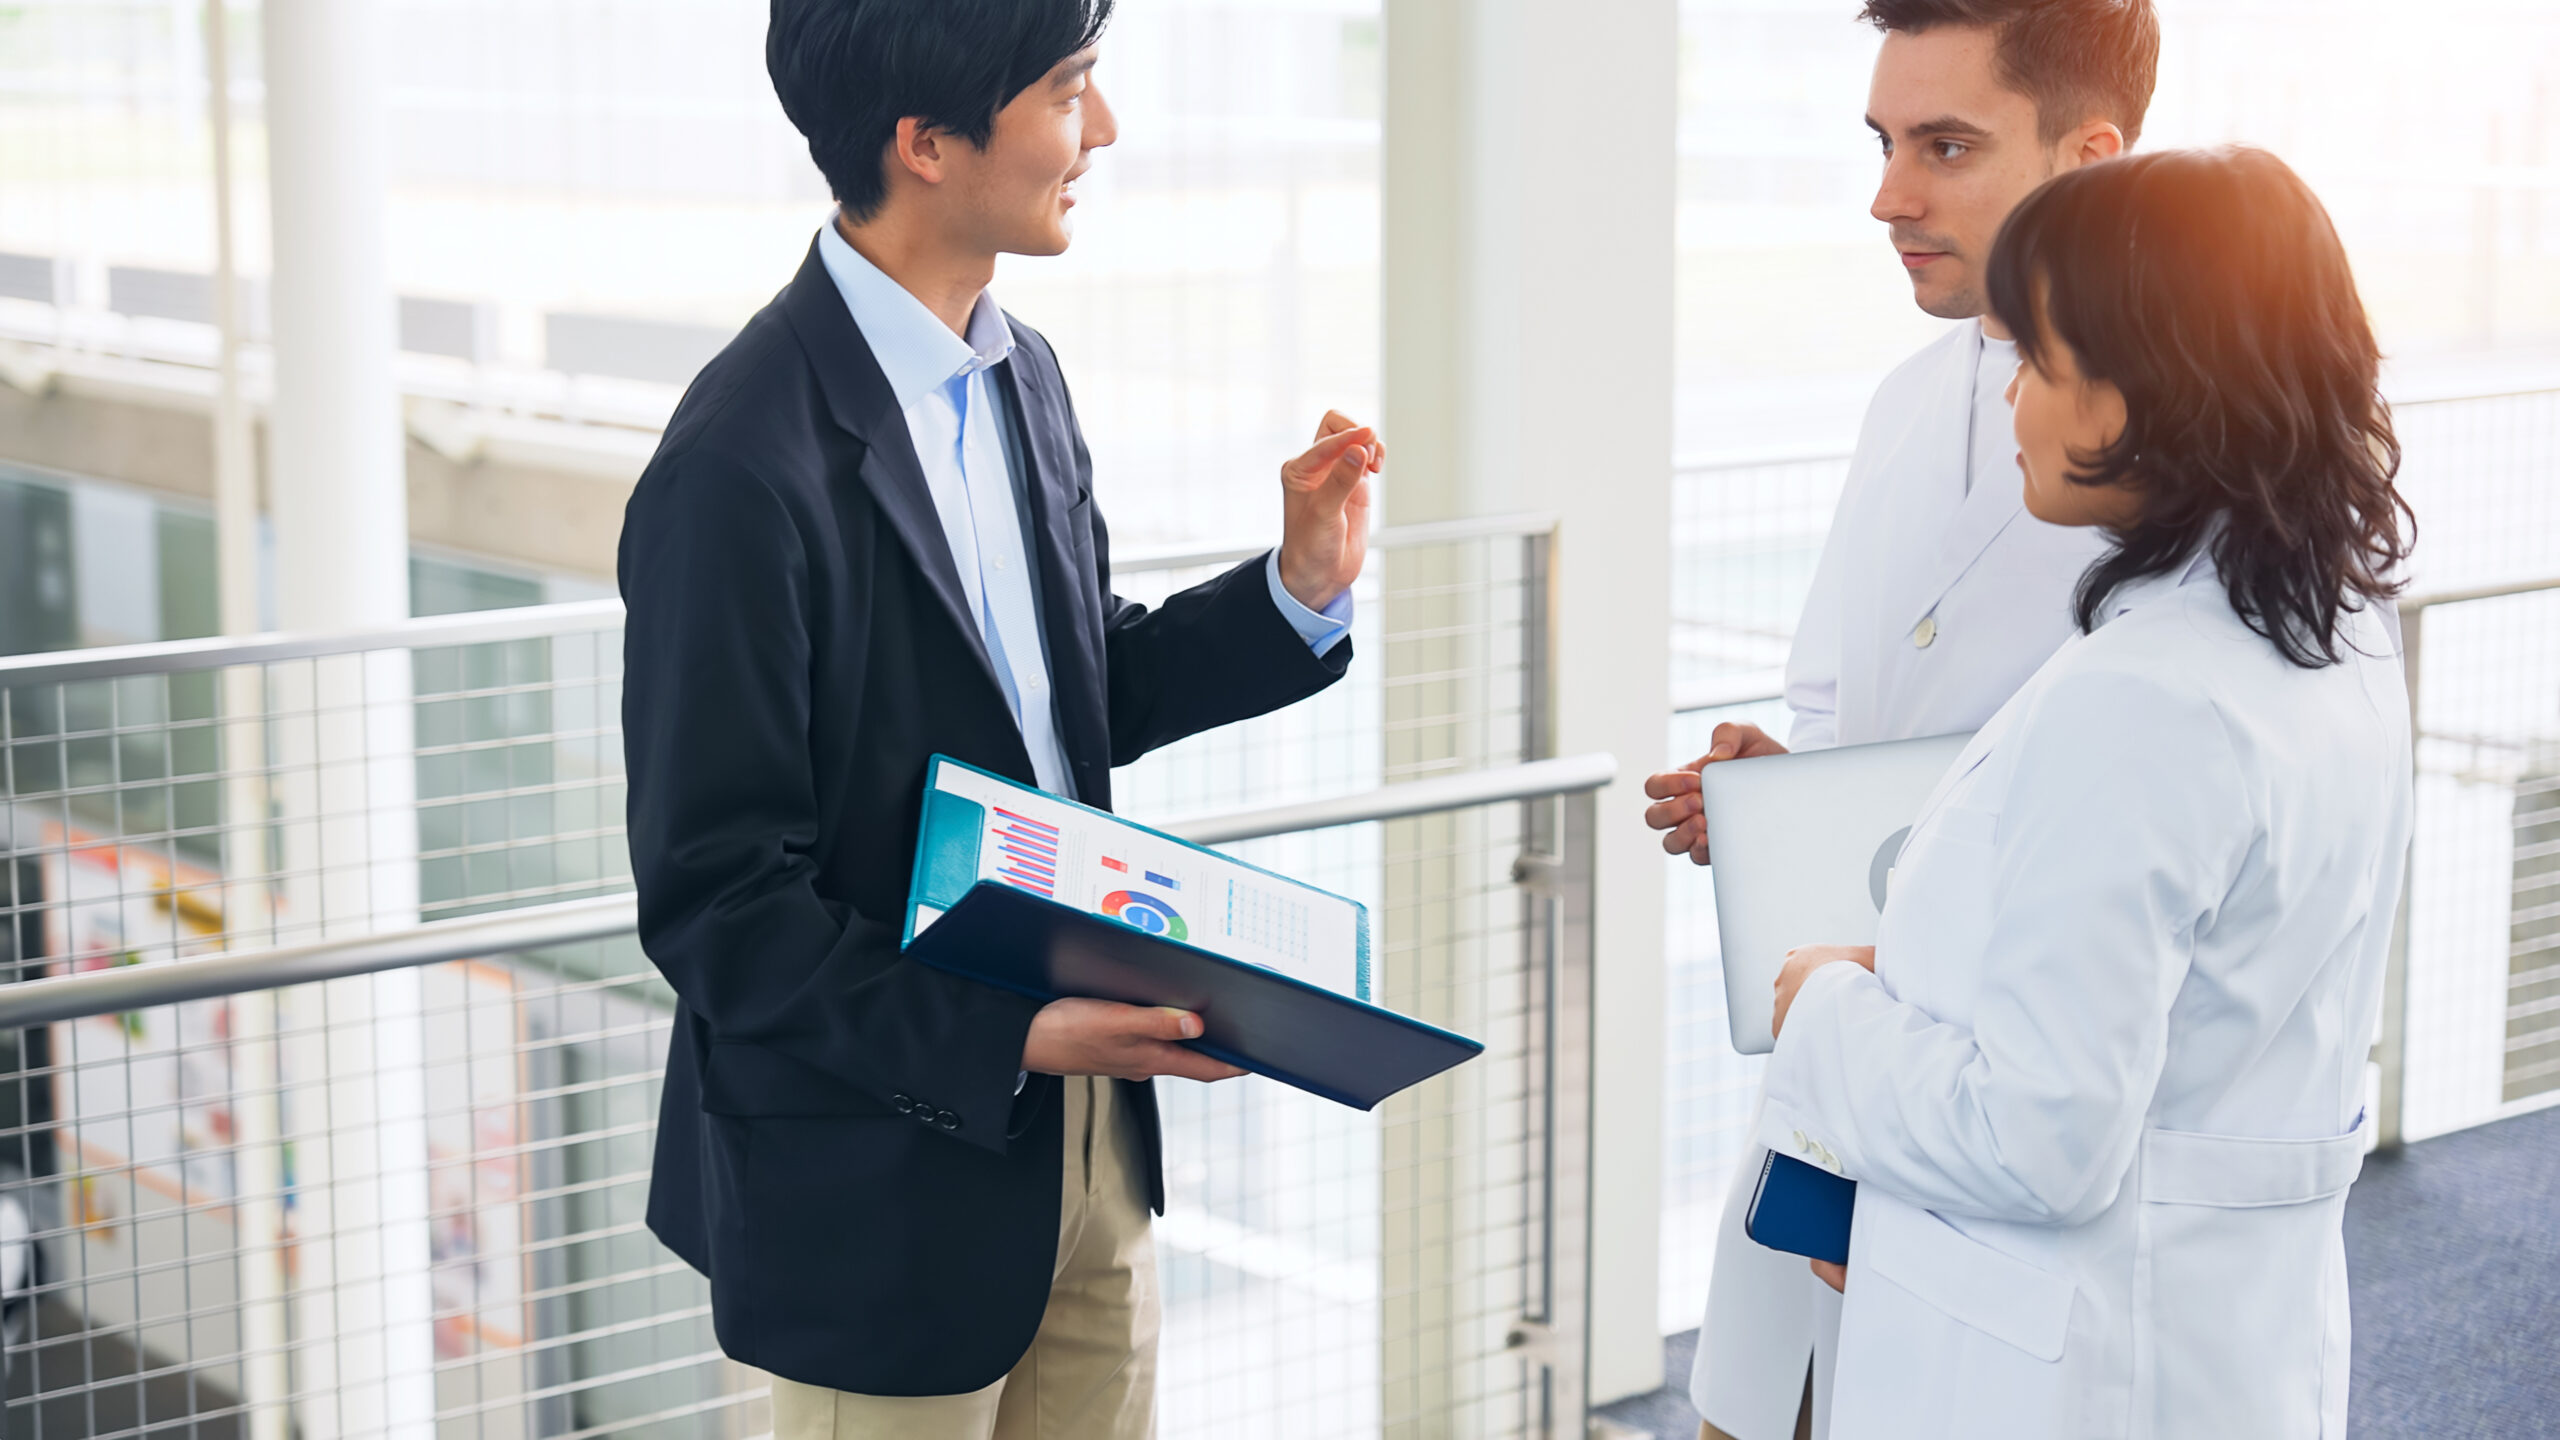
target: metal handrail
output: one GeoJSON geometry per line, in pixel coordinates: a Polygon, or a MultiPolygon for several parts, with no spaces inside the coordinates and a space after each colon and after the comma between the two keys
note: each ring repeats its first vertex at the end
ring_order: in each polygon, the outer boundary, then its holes
{"type": "Polygon", "coordinates": [[[2544,592],[2560,589],[2560,576],[2549,576],[2533,580],[2495,583],[2483,586],[2406,596],[2399,599],[2396,604],[2403,617],[2429,609],[2544,592]]]}
{"type": "Polygon", "coordinates": [[[1604,788],[1615,781],[1618,765],[1614,755],[1594,753],[1396,784],[1361,794],[1253,811],[1191,818],[1159,827],[1194,844],[1219,845],[1278,835],[1391,820],[1502,803],[1580,794],[1604,788]]]}
{"type": "MultiPolygon", "coordinates": [[[[1738,676],[1717,678],[1683,687],[1673,697],[1672,714],[1685,715],[1783,699],[1783,685],[1774,671],[1754,671],[1738,676]]],[[[2545,578],[2405,596],[2395,602],[2406,629],[2410,618],[2440,607],[2560,590],[2560,577],[2545,578]]],[[[2416,676],[2411,670],[2412,697],[2414,702],[2416,676]]]]}
{"type": "MultiPolygon", "coordinates": [[[[1673,464],[1674,475],[1693,475],[1794,465],[1847,462],[1855,457],[1855,446],[1848,441],[1836,439],[1828,442],[1782,444],[1676,457],[1673,464]]],[[[2394,412],[2461,404],[2560,396],[2560,386],[2530,385],[2485,393],[2451,390],[2440,393],[2424,392],[2388,401],[2394,412]]]]}
{"type": "MultiPolygon", "coordinates": [[[[387,933],[228,953],[176,962],[101,970],[0,985],[0,1029],[38,1025],[278,987],[605,939],[637,932],[637,897],[624,893],[433,922],[387,933]]],[[[1360,794],[1294,805],[1190,819],[1163,828],[1198,844],[1215,844],[1520,801],[1584,794],[1612,783],[1618,766],[1609,754],[1591,754],[1388,786],[1360,794]]]]}
{"type": "Polygon", "coordinates": [[[637,897],[626,893],[441,921],[360,937],[235,952],[160,964],[122,967],[0,985],[0,1029],[37,1025],[278,987],[609,938],[637,930],[637,897]]]}
{"type": "Polygon", "coordinates": [[[1671,711],[1678,716],[1784,699],[1784,671],[1764,669],[1692,683],[1675,689],[1671,711]]]}
{"type": "MultiPolygon", "coordinates": [[[[1521,513],[1384,527],[1370,533],[1369,549],[1383,551],[1488,538],[1522,538],[1555,533],[1559,520],[1551,513],[1521,513]]],[[[1152,573],[1235,564],[1258,557],[1273,548],[1268,540],[1257,543],[1236,541],[1139,548],[1113,554],[1111,567],[1114,575],[1152,573]]]]}
{"type": "MultiPolygon", "coordinates": [[[[609,630],[624,622],[624,607],[618,597],[425,617],[356,630],[205,638],[0,657],[0,687],[114,679],[138,675],[200,672],[236,666],[381,651],[494,643],[609,630]]],[[[1382,528],[1370,536],[1369,547],[1380,552],[1485,538],[1524,538],[1552,534],[1558,526],[1553,514],[1521,514],[1382,528]]],[[[1265,544],[1188,546],[1141,551],[1114,560],[1113,573],[1125,576],[1243,562],[1272,548],[1265,544]]]]}
{"type": "Polygon", "coordinates": [[[0,686],[64,683],[151,674],[200,672],[243,665],[381,651],[514,641],[609,629],[623,622],[623,606],[617,598],[425,617],[357,630],[194,639],[0,657],[0,686]]]}

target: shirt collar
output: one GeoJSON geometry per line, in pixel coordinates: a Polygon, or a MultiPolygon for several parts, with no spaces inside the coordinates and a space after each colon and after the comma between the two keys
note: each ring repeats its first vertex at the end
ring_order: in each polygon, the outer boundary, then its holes
{"type": "Polygon", "coordinates": [[[956,334],[912,294],[868,260],[845,240],[831,216],[818,237],[820,256],[888,382],[902,412],[956,377],[992,368],[1008,359],[1014,347],[1011,329],[989,292],[980,292],[969,318],[966,338],[956,334]]]}

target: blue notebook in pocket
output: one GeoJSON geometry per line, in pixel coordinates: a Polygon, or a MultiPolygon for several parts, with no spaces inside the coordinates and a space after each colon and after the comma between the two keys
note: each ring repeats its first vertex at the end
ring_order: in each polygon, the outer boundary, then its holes
{"type": "Polygon", "coordinates": [[[1746,1235],[1767,1248],[1843,1265],[1848,1261],[1856,1184],[1847,1178],[1772,1151],[1768,1153],[1745,1219],[1746,1235]]]}

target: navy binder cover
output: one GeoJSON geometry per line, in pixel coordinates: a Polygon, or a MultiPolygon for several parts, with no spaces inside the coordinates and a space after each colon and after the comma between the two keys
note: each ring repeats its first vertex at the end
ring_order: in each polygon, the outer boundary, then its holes
{"type": "MultiPolygon", "coordinates": [[[[1103,914],[1037,892],[1072,888],[1037,873],[1065,874],[1079,846],[1069,837],[1020,879],[987,878],[979,861],[988,811],[936,784],[943,768],[971,769],[937,756],[919,845],[905,955],[921,963],[1042,1000],[1076,996],[1188,1010],[1201,1015],[1204,1033],[1190,1049],[1360,1110],[1481,1054],[1482,1044],[1367,1003],[1369,973],[1366,913],[1351,902],[1257,870],[1246,881],[1303,891],[1309,903],[1338,906],[1346,939],[1335,960],[1350,994],[1189,943],[1190,926],[1207,921],[1195,911],[1189,924],[1151,886],[1107,897],[1103,914]]],[[[1124,856],[1151,852],[1174,857],[1166,869],[1234,867],[1239,862],[1038,791],[1022,791],[1052,807],[1070,807],[1084,818],[1047,809],[1055,827],[1107,827],[1120,860],[1087,854],[1084,861],[1135,874],[1145,871],[1124,856]]],[[[973,770],[972,788],[1012,784],[973,770]]],[[[1174,876],[1146,873],[1144,879],[1172,886],[1174,876]]],[[[1028,813],[1019,800],[991,801],[1028,813]]],[[[1008,811],[996,812],[1018,824],[1033,823],[1008,811]]]]}
{"type": "Polygon", "coordinates": [[[1765,1247],[1842,1265],[1847,1263],[1856,1186],[1852,1180],[1770,1151],[1746,1216],[1746,1235],[1765,1247]]]}

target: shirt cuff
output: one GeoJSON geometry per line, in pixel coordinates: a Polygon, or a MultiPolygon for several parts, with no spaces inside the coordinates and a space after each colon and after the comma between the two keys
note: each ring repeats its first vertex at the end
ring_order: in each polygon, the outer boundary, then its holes
{"type": "Polygon", "coordinates": [[[1287,591],[1280,578],[1278,552],[1275,548],[1267,557],[1266,576],[1272,598],[1283,617],[1317,656],[1324,656],[1349,634],[1353,618],[1353,598],[1348,588],[1321,612],[1310,609],[1287,591]]]}

